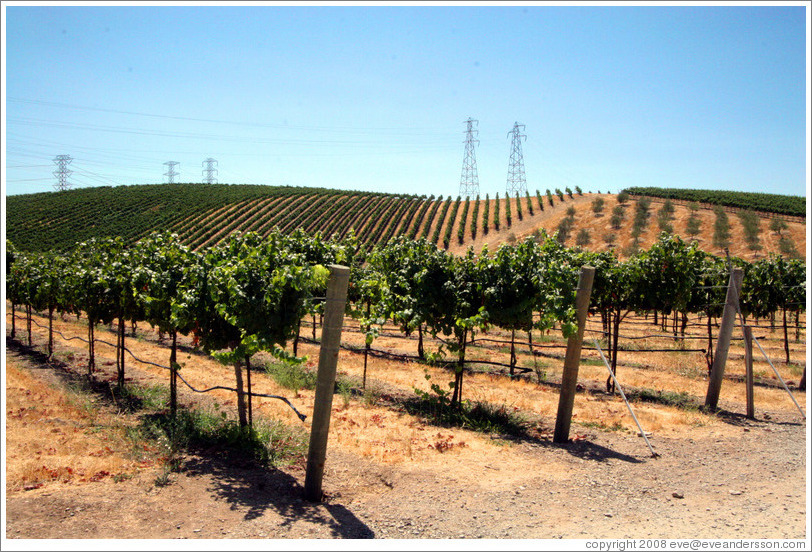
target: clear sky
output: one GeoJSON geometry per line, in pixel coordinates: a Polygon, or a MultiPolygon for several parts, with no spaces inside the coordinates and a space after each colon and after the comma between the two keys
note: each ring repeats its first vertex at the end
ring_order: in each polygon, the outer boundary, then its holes
{"type": "Polygon", "coordinates": [[[704,188],[806,195],[808,184],[808,4],[636,6],[590,5],[277,5],[71,5],[39,6],[4,1],[4,180],[6,195],[54,190],[54,156],[70,154],[73,187],[166,182],[166,161],[178,161],[176,182],[201,182],[204,158],[218,160],[218,182],[322,187],[395,193],[458,195],[464,152],[465,119],[479,120],[476,154],[481,194],[504,195],[511,147],[508,135],[515,121],[526,126],[522,148],[529,191],[580,186],[585,191],[616,192],[626,186],[704,188]]]}

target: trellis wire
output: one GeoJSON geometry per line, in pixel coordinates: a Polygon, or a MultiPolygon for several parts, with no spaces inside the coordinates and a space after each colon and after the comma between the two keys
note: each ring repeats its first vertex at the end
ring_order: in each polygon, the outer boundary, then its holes
{"type": "MultiPolygon", "coordinates": [[[[276,399],[283,401],[294,411],[301,421],[306,421],[306,415],[301,414],[288,399],[282,396],[257,393],[253,392],[245,392],[251,396],[258,397],[276,399]]],[[[221,390],[237,392],[237,389],[223,386],[216,386],[206,389],[200,390],[196,389],[182,377],[180,373],[176,371],[177,377],[192,391],[198,393],[206,393],[215,390],[221,390]]],[[[156,363],[140,359],[131,352],[126,346],[122,348],[135,360],[140,363],[149,365],[168,370],[172,368],[156,363]]],[[[51,330],[55,333],[60,335],[64,340],[68,341],[77,339],[85,343],[89,343],[88,340],[78,336],[71,337],[67,337],[58,330],[51,330]]],[[[94,338],[94,342],[102,343],[112,347],[117,348],[118,346],[101,339],[94,338]]],[[[32,319],[32,323],[43,329],[47,329],[47,327],[40,324],[35,320],[32,319]]],[[[17,316],[17,318],[23,319],[25,317],[17,316]]]]}

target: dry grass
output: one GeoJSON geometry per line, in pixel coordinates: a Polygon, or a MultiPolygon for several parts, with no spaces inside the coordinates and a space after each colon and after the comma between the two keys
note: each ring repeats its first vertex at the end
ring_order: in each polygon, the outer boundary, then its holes
{"type": "MultiPolygon", "coordinates": [[[[470,240],[470,220],[473,208],[469,209],[465,242],[459,246],[456,237],[456,225],[449,251],[457,255],[472,247],[479,253],[486,244],[491,251],[514,238],[520,240],[531,235],[539,229],[545,229],[549,236],[555,232],[569,207],[575,207],[574,226],[566,245],[575,246],[575,237],[582,228],[588,230],[591,241],[585,248],[592,251],[601,251],[609,248],[604,238],[611,234],[615,234],[614,246],[620,258],[626,258],[626,251],[632,243],[631,231],[634,217],[634,197],[626,203],[626,217],[618,230],[611,228],[610,220],[612,211],[618,203],[616,195],[587,193],[582,196],[566,196],[562,203],[554,195],[554,206],[550,207],[544,195],[545,207],[543,211],[538,210],[535,194],[531,191],[534,214],[530,215],[525,206],[526,199],[522,198],[523,220],[519,221],[516,215],[516,198],[510,200],[514,220],[510,228],[506,227],[504,213],[504,199],[500,198],[502,223],[498,231],[492,227],[486,236],[481,231],[483,205],[480,205],[477,239],[470,240]],[[592,201],[598,197],[604,198],[604,208],[599,216],[592,211],[592,201]]],[[[769,229],[771,215],[760,214],[760,251],[753,251],[747,246],[741,221],[734,213],[728,213],[731,233],[730,253],[750,261],[762,258],[771,253],[780,254],[779,235],[769,229]]],[[[696,212],[700,222],[700,232],[695,238],[701,248],[718,255],[724,255],[723,251],[714,249],[712,240],[715,215],[711,208],[701,208],[696,212]]],[[[657,212],[665,200],[652,198],[649,223],[639,239],[639,247],[645,249],[655,242],[660,232],[657,220],[657,212]]],[[[687,221],[691,211],[687,206],[675,203],[675,210],[671,223],[674,233],[686,241],[693,239],[686,232],[687,221]]],[[[800,255],[805,256],[806,246],[806,225],[798,222],[788,222],[788,227],[782,234],[791,238],[800,255]]],[[[496,200],[490,199],[490,210],[492,219],[496,200]]]]}
{"type": "Polygon", "coordinates": [[[6,478],[9,492],[37,488],[51,483],[71,484],[96,481],[110,477],[117,479],[129,477],[139,470],[155,465],[158,460],[154,451],[146,445],[131,443],[126,439],[123,421],[95,404],[93,397],[79,391],[67,391],[46,384],[17,361],[7,358],[6,371],[6,478]]]}
{"type": "MultiPolygon", "coordinates": [[[[330,445],[386,464],[441,463],[452,454],[459,463],[476,462],[485,456],[497,463],[517,460],[510,444],[469,430],[439,428],[397,409],[356,396],[345,403],[340,395],[334,397],[330,445]]],[[[623,387],[686,393],[702,401],[707,390],[705,356],[701,353],[656,353],[621,351],[618,376],[623,387]]],[[[543,434],[554,426],[559,394],[555,387],[537,383],[534,376],[513,379],[479,370],[466,375],[463,392],[468,400],[484,402],[541,420],[539,428],[543,434]]],[[[637,401],[633,407],[646,430],[684,438],[697,438],[727,429],[717,417],[694,410],[637,401]]],[[[452,374],[443,368],[369,356],[367,384],[410,396],[416,388],[429,391],[431,382],[445,386],[452,374]]],[[[582,432],[586,429],[638,431],[619,396],[579,394],[575,404],[573,432],[582,432]]],[[[180,352],[181,375],[197,388],[234,384],[234,370],[198,352],[180,352]]],[[[279,386],[270,376],[258,371],[252,375],[253,392],[287,396],[310,419],[315,392],[303,389],[297,393],[279,386]]],[[[140,359],[167,365],[170,348],[157,342],[156,333],[140,327],[138,339],[128,339],[127,346],[140,359]]],[[[220,390],[202,395],[194,393],[181,384],[179,391],[181,404],[216,403],[232,417],[236,412],[236,394],[220,390]]],[[[757,412],[768,410],[792,412],[795,407],[782,388],[757,387],[755,395],[757,412]]],[[[301,424],[292,411],[279,400],[254,398],[254,416],[271,417],[292,425],[301,424]]],[[[582,355],[589,360],[580,366],[579,381],[604,382],[608,374],[593,347],[587,342],[582,355]]],[[[128,356],[128,375],[145,385],[166,384],[167,370],[131,361],[128,356]]],[[[360,379],[363,369],[363,354],[342,351],[339,358],[338,375],[360,379]]],[[[86,362],[86,350],[81,342],[56,339],[58,357],[80,365],[86,362]]],[[[373,343],[374,348],[415,355],[417,342],[400,337],[382,336],[373,343]]],[[[745,392],[744,383],[725,380],[721,398],[743,413],[745,392]]],[[[469,348],[469,358],[507,362],[506,347],[477,345],[469,348]]],[[[115,366],[114,348],[99,344],[96,363],[105,371],[99,376],[112,379],[115,366]]],[[[55,327],[68,336],[86,336],[86,326],[72,318],[64,322],[57,318],[55,327]]],[[[744,374],[741,343],[733,342],[727,374],[744,374]]],[[[536,358],[552,382],[560,378],[563,359],[536,358]]],[[[319,347],[301,341],[298,354],[308,356],[307,369],[315,370],[319,347]]],[[[770,353],[783,351],[780,332],[766,334],[764,344],[770,353]]],[[[659,327],[631,326],[622,329],[623,335],[661,334],[659,327]]],[[[654,338],[634,343],[642,347],[674,347],[672,339],[654,338]]],[[[791,343],[793,361],[805,361],[804,334],[800,343],[791,343]]],[[[797,379],[798,368],[775,362],[785,380],[797,379]]],[[[362,335],[348,331],[341,336],[343,343],[361,347],[362,335]]],[[[534,366],[525,344],[518,347],[519,365],[534,366]]],[[[114,343],[114,334],[106,328],[99,328],[96,337],[114,343]]],[[[764,361],[756,361],[756,374],[770,375],[772,371],[764,361]]],[[[42,346],[47,336],[45,330],[35,327],[35,345],[42,346]]],[[[564,340],[553,332],[543,338],[544,343],[563,344],[564,340]]],[[[425,336],[426,351],[435,350],[439,342],[425,336]]],[[[494,329],[487,336],[504,340],[508,334],[494,329]]],[[[796,393],[796,400],[805,403],[805,393],[796,393]]],[[[346,325],[348,330],[357,325],[349,319],[346,325]]],[[[553,349],[555,353],[563,357],[564,349],[553,349]]],[[[192,344],[184,337],[181,344],[188,347],[192,344]]],[[[310,328],[303,328],[302,334],[310,336],[310,328]]],[[[267,360],[258,354],[257,365],[267,360]]],[[[98,468],[113,473],[119,469],[98,468]]],[[[386,334],[397,330],[387,327],[386,334]]]]}
{"type": "MultiPolygon", "coordinates": [[[[626,258],[625,252],[632,243],[631,231],[634,218],[634,198],[626,203],[626,215],[620,229],[615,230],[611,227],[610,220],[612,211],[617,204],[617,196],[612,194],[587,194],[572,200],[568,198],[564,203],[557,203],[553,209],[547,208],[542,216],[530,217],[530,224],[515,227],[514,232],[519,240],[530,235],[538,228],[544,228],[550,236],[555,232],[560,222],[566,215],[567,208],[571,206],[576,208],[575,222],[567,245],[574,246],[577,233],[582,228],[590,231],[591,243],[584,248],[593,251],[601,251],[609,248],[603,239],[607,234],[616,234],[615,248],[621,258],[626,258]],[[598,216],[592,211],[591,202],[595,197],[602,197],[605,202],[602,216],[598,216]]],[[[780,254],[779,235],[769,229],[771,216],[760,213],[760,251],[752,251],[747,247],[741,222],[735,214],[729,213],[731,240],[729,248],[731,254],[752,262],[771,253],[780,254]]],[[[713,248],[713,229],[716,216],[711,208],[701,208],[696,212],[700,222],[700,232],[696,237],[699,247],[711,253],[724,256],[724,252],[713,248]]],[[[660,233],[656,214],[664,200],[652,199],[649,223],[639,239],[639,247],[646,249],[655,242],[660,233]]],[[[691,211],[687,206],[676,204],[671,224],[675,234],[687,241],[693,239],[686,232],[687,221],[691,211]]],[[[806,246],[806,224],[788,221],[788,228],[782,233],[790,237],[800,255],[805,256],[806,246]]],[[[509,234],[503,231],[491,236],[490,242],[495,245],[506,241],[509,234]]]]}

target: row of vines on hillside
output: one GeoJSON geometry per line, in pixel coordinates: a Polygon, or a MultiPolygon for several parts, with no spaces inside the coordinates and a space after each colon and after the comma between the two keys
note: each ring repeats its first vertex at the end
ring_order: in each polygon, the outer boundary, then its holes
{"type": "MultiPolygon", "coordinates": [[[[515,332],[530,332],[558,327],[566,337],[574,330],[574,291],[580,266],[596,267],[590,311],[603,321],[603,335],[613,370],[617,367],[619,326],[631,312],[659,314],[663,327],[673,318],[673,334],[684,333],[688,312],[706,316],[710,341],[713,318],[720,316],[730,267],[726,260],[704,252],[666,233],[651,247],[622,262],[611,252],[594,253],[566,247],[545,235],[475,255],[471,247],[465,255],[455,257],[429,241],[398,236],[385,243],[366,249],[351,232],[346,239],[327,239],[298,230],[287,235],[275,231],[264,237],[255,233],[233,234],[214,246],[195,252],[172,234],[152,234],[131,247],[120,238],[84,241],[68,253],[23,253],[7,242],[7,295],[13,311],[20,306],[46,313],[51,322],[55,312],[84,314],[88,321],[88,372],[95,369],[94,330],[97,324],[118,321],[118,356],[119,384],[124,382],[124,323],[145,320],[172,338],[170,386],[174,398],[178,366],[175,346],[177,334],[193,334],[205,350],[235,367],[240,423],[250,423],[250,369],[246,415],[243,367],[250,366],[252,354],[264,350],[290,362],[284,345],[297,337],[303,317],[317,312],[326,287],[327,265],[337,262],[351,267],[348,314],[358,319],[370,345],[385,321],[392,320],[405,334],[418,333],[418,355],[427,360],[442,360],[448,352],[455,355],[453,380],[448,403],[460,404],[467,345],[474,333],[495,326],[511,332],[511,374],[515,365],[515,332]],[[422,349],[424,332],[441,339],[440,349],[429,355],[422,349]]],[[[729,262],[744,269],[741,303],[743,317],[763,318],[783,314],[784,338],[788,343],[787,320],[805,309],[805,266],[800,261],[773,256],[751,263],[733,257],[729,262]]],[[[16,331],[16,316],[12,316],[12,338],[16,331]]],[[[49,355],[52,351],[52,334],[49,330],[49,355]]]]}
{"type": "Polygon", "coordinates": [[[354,192],[327,189],[237,185],[166,184],[156,185],[108,187],[73,190],[57,194],[35,194],[8,197],[8,237],[26,251],[67,250],[75,243],[93,238],[120,237],[129,244],[149,235],[157,227],[179,235],[182,242],[196,250],[211,247],[235,231],[254,232],[264,237],[277,230],[287,233],[299,228],[311,233],[320,232],[324,235],[347,236],[351,231],[366,245],[385,243],[397,235],[405,235],[413,239],[423,237],[449,249],[455,232],[458,245],[476,239],[479,227],[485,235],[492,229],[511,228],[514,209],[519,220],[544,209],[541,194],[537,191],[537,206],[533,206],[531,195],[497,198],[493,208],[486,194],[484,209],[480,210],[480,200],[469,198],[446,199],[413,195],[354,192]]]}
{"type": "Polygon", "coordinates": [[[794,196],[774,194],[717,190],[706,190],[676,189],[652,187],[633,187],[623,190],[632,195],[665,198],[759,211],[763,211],[806,218],[806,198],[802,196],[794,196]]]}

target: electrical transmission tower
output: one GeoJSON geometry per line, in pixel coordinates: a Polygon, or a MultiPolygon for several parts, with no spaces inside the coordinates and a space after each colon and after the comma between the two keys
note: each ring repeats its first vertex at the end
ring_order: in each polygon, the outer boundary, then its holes
{"type": "Polygon", "coordinates": [[[57,183],[53,187],[58,191],[64,191],[70,189],[71,185],[67,180],[67,179],[73,172],[66,167],[74,160],[68,155],[58,155],[52,160],[57,164],[57,168],[53,173],[57,178],[57,183]]]}
{"type": "Polygon", "coordinates": [[[179,173],[175,171],[175,167],[180,164],[179,162],[173,161],[169,161],[164,163],[168,168],[167,172],[163,175],[168,177],[168,183],[174,183],[174,177],[179,175],[179,173]]]}
{"type": "Polygon", "coordinates": [[[515,196],[516,194],[523,195],[527,193],[526,179],[521,144],[522,137],[526,140],[526,136],[519,132],[524,130],[525,126],[515,123],[513,129],[507,134],[512,136],[512,146],[509,164],[507,180],[506,194],[515,196]]]}
{"type": "Polygon", "coordinates": [[[218,182],[214,175],[219,171],[214,167],[217,165],[217,161],[212,158],[208,158],[202,162],[204,167],[203,172],[203,182],[207,184],[213,184],[218,182]]]}
{"type": "Polygon", "coordinates": [[[475,122],[478,126],[478,121],[470,118],[466,121],[467,125],[465,147],[465,151],[460,182],[459,195],[462,197],[468,197],[475,198],[479,193],[479,184],[476,160],[474,149],[474,144],[480,142],[475,137],[475,132],[478,136],[478,131],[473,128],[475,122]]]}

